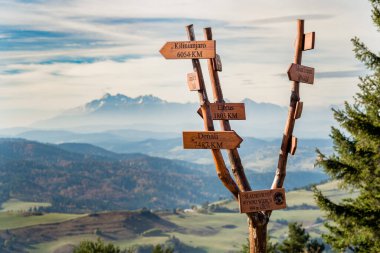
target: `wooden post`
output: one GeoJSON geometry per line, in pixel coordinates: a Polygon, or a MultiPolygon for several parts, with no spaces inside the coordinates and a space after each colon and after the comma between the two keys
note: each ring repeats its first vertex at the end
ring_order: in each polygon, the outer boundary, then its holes
{"type": "MultiPolygon", "coordinates": [[[[246,177],[242,163],[237,149],[233,149],[231,150],[227,150],[227,152],[232,169],[235,179],[240,191],[250,191],[251,189],[250,185],[246,177]]],[[[208,64],[209,73],[211,81],[212,89],[213,92],[214,102],[221,103],[225,103],[221,87],[217,69],[216,68],[217,64],[216,63],[216,58],[207,60],[208,64]]],[[[231,127],[228,120],[220,120],[221,130],[226,131],[231,131],[231,127]]],[[[204,35],[206,40],[212,40],[212,28],[204,28],[204,35]]]]}
{"type": "MultiPolygon", "coordinates": [[[[296,115],[297,103],[300,107],[300,103],[299,88],[299,81],[293,81],[291,90],[290,103],[288,113],[287,122],[286,122],[280,151],[276,173],[271,187],[273,189],[278,188],[282,188],[286,174],[286,170],[288,154],[290,151],[292,143],[293,131],[295,123],[296,118],[301,115],[296,115]]],[[[297,34],[295,46],[294,64],[301,64],[302,58],[302,52],[304,48],[304,20],[297,20],[297,34]]],[[[271,216],[271,211],[266,211],[267,215],[271,216]]],[[[314,41],[313,46],[314,48],[314,41]]]]}
{"type": "MultiPolygon", "coordinates": [[[[248,219],[249,234],[250,248],[250,253],[266,253],[266,244],[267,224],[269,220],[262,212],[257,212],[255,213],[247,213],[248,219]]],[[[244,168],[242,164],[240,156],[237,149],[233,149],[231,150],[227,150],[227,152],[231,166],[235,179],[240,191],[251,191],[251,187],[244,172],[244,168]]],[[[208,59],[208,66],[214,99],[215,102],[220,103],[225,103],[220,83],[218,72],[216,68],[216,59],[208,59]]],[[[230,124],[228,120],[220,120],[221,130],[228,131],[232,130],[230,124]]],[[[204,33],[205,39],[212,40],[212,28],[205,28],[204,33]]]]}
{"type": "MultiPolygon", "coordinates": [[[[192,59],[192,63],[194,72],[197,72],[199,80],[200,88],[198,91],[198,93],[202,114],[204,123],[204,127],[206,131],[215,131],[214,127],[209,106],[209,102],[205,86],[201,67],[200,63],[198,59],[192,59]]],[[[224,162],[223,157],[219,149],[213,149],[211,150],[216,169],[217,175],[225,186],[233,195],[237,200],[238,196],[239,190],[236,184],[232,178],[224,162]]],[[[193,28],[193,24],[185,27],[190,41],[195,41],[195,36],[193,28]]]]}

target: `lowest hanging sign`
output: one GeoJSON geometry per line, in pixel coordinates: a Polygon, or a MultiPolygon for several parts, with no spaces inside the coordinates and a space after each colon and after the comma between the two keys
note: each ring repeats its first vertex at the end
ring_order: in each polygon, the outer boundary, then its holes
{"type": "Polygon", "coordinates": [[[262,211],[282,209],[286,208],[285,192],[285,188],[277,188],[279,189],[263,190],[255,191],[239,192],[239,204],[241,213],[246,213],[262,211]]]}
{"type": "Polygon", "coordinates": [[[167,59],[208,59],[215,58],[216,54],[216,44],[215,40],[209,40],[205,41],[180,41],[166,42],[162,48],[160,49],[160,53],[167,59]]]}

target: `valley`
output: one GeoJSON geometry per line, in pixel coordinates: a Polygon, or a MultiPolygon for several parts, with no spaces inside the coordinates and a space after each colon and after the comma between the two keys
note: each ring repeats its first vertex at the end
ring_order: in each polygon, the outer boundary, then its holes
{"type": "MultiPolygon", "coordinates": [[[[237,252],[245,241],[247,237],[246,218],[244,214],[238,214],[236,201],[228,200],[224,200],[207,204],[207,210],[202,209],[205,205],[194,207],[190,211],[186,209],[178,209],[174,211],[152,211],[146,210],[107,212],[92,212],[88,214],[71,215],[63,214],[44,214],[38,219],[34,216],[23,216],[21,210],[15,207],[13,211],[0,212],[0,216],[10,221],[2,226],[0,232],[0,239],[4,241],[13,236],[12,246],[20,252],[42,253],[53,252],[68,252],[72,246],[84,239],[95,239],[99,237],[122,247],[126,247],[162,243],[174,237],[190,247],[188,252],[237,252]],[[226,208],[223,212],[211,211],[213,205],[226,208]],[[17,224],[26,224],[18,227],[17,224]]],[[[269,233],[273,242],[283,239],[287,235],[287,222],[302,222],[307,231],[314,237],[318,237],[325,231],[323,226],[324,214],[316,207],[310,190],[306,189],[287,192],[287,209],[273,212],[269,226],[269,233]]],[[[343,198],[356,195],[345,191],[337,191],[337,181],[320,185],[317,187],[325,193],[335,201],[339,201],[343,198]]]]}

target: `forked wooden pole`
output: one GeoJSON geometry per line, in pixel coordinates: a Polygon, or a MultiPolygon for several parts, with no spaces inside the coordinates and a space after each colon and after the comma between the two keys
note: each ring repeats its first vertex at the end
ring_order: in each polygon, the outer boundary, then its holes
{"type": "MultiPolygon", "coordinates": [[[[250,249],[250,253],[266,253],[266,244],[267,228],[268,218],[261,212],[257,212],[255,213],[247,213],[248,219],[249,233],[250,249]]],[[[240,191],[251,191],[251,188],[249,182],[246,177],[243,166],[241,162],[240,156],[237,149],[230,150],[226,150],[228,155],[234,176],[238,185],[240,191]]],[[[215,68],[217,65],[214,59],[208,59],[208,67],[212,86],[213,94],[215,102],[220,103],[225,103],[223,95],[217,70],[215,68]]],[[[226,131],[231,131],[231,127],[228,120],[220,120],[221,130],[226,131]]],[[[212,32],[211,28],[205,28],[204,30],[205,40],[212,40],[212,32]]]]}
{"type": "MultiPolygon", "coordinates": [[[[239,153],[237,149],[233,149],[231,150],[227,150],[227,152],[231,166],[232,171],[240,191],[250,191],[251,189],[249,182],[246,177],[239,153]]],[[[224,104],[225,103],[224,99],[217,70],[215,68],[216,65],[215,58],[207,59],[209,72],[212,87],[214,100],[215,102],[224,104]]],[[[221,131],[231,131],[231,127],[229,121],[230,120],[220,120],[221,131]]],[[[212,29],[209,27],[204,29],[204,35],[206,40],[212,40],[212,29]]]]}
{"type": "Polygon", "coordinates": [[[297,32],[294,61],[288,71],[288,76],[292,83],[290,102],[287,120],[285,127],[275,176],[270,190],[252,191],[245,174],[237,147],[242,140],[235,132],[231,131],[229,120],[245,119],[244,105],[236,103],[225,103],[217,71],[222,69],[215,50],[215,42],[212,38],[211,28],[204,28],[205,41],[196,41],[192,25],[185,27],[190,41],[168,42],[161,48],[160,53],[167,59],[192,59],[194,72],[188,74],[188,83],[190,91],[198,91],[201,110],[200,111],[204,121],[205,132],[183,132],[184,148],[204,148],[211,149],[212,154],[218,176],[224,185],[239,202],[240,212],[245,213],[248,217],[249,231],[250,253],[265,253],[267,244],[267,226],[272,210],[282,209],[286,207],[285,191],[282,187],[285,179],[288,153],[294,155],[298,140],[292,135],[296,119],[300,118],[302,111],[302,102],[300,102],[299,89],[300,82],[314,84],[314,68],[301,65],[302,51],[314,49],[315,32],[304,34],[304,20],[297,20],[297,32]],[[199,59],[208,59],[208,66],[215,103],[210,106],[199,59]],[[227,168],[220,149],[227,149],[232,170],[236,183],[227,168]],[[215,132],[213,119],[220,120],[221,132],[215,132]],[[207,141],[203,142],[203,134],[209,135],[207,141]],[[224,114],[232,109],[233,113],[224,114]],[[218,140],[212,143],[211,139],[218,140]],[[200,141],[196,141],[197,137],[200,141]]]}
{"type": "MultiPolygon", "coordinates": [[[[273,189],[278,188],[282,188],[286,174],[286,170],[288,155],[290,148],[292,144],[292,136],[296,118],[295,115],[297,103],[300,101],[299,88],[299,82],[293,81],[291,90],[290,103],[288,112],[287,123],[286,121],[283,137],[279,156],[278,160],[278,164],[275,176],[271,188],[273,189]]],[[[304,20],[297,20],[297,35],[295,45],[294,64],[301,64],[302,58],[303,47],[304,39],[304,20]]],[[[271,211],[267,211],[266,213],[269,217],[271,215],[271,211]]]]}
{"type": "MultiPolygon", "coordinates": [[[[199,80],[200,88],[198,92],[201,109],[204,122],[204,126],[206,131],[215,131],[214,127],[209,106],[209,102],[206,90],[200,63],[198,59],[192,59],[193,68],[195,72],[197,72],[199,80]]],[[[238,187],[232,178],[226,166],[220,149],[213,149],[211,150],[216,169],[217,175],[225,186],[233,195],[237,200],[239,191],[238,187]]],[[[195,41],[195,36],[193,28],[193,24],[185,27],[190,41],[195,41]]]]}

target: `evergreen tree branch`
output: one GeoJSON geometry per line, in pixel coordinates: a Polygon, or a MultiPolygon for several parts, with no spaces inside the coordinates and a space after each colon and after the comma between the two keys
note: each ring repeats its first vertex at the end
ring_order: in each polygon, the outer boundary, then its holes
{"type": "Polygon", "coordinates": [[[352,39],[351,40],[354,46],[354,50],[356,58],[360,60],[362,62],[369,68],[373,70],[375,70],[380,67],[379,66],[380,62],[380,57],[370,51],[369,50],[364,44],[365,43],[360,42],[359,38],[356,37],[352,39]]]}

